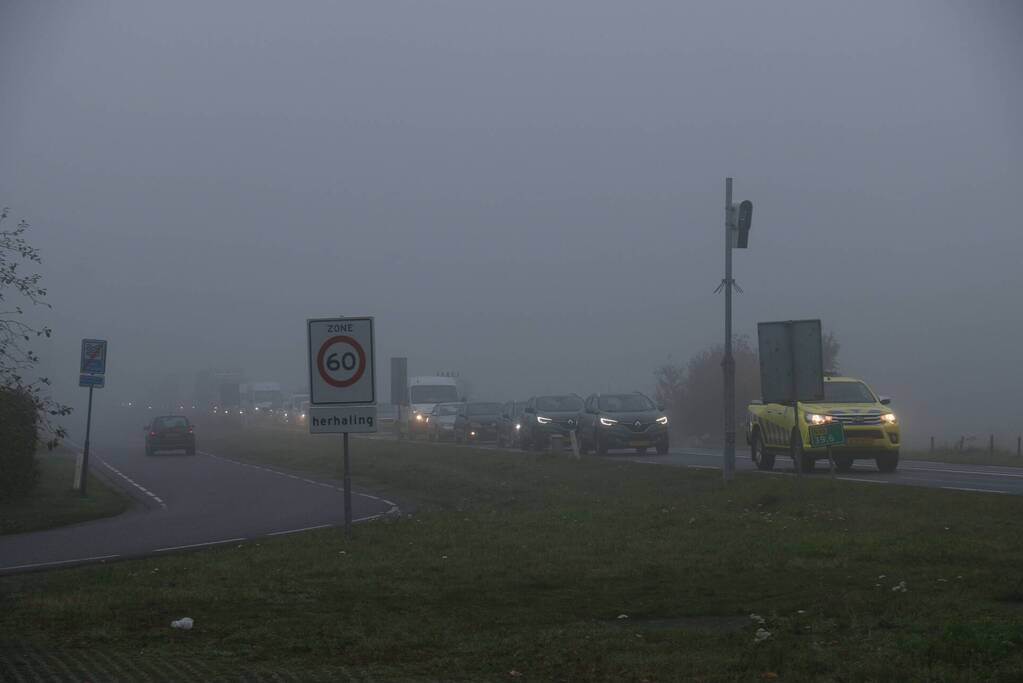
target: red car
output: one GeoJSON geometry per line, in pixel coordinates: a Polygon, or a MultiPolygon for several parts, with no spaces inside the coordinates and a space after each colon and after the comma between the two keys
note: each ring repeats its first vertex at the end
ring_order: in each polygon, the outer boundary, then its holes
{"type": "Polygon", "coordinates": [[[195,440],[194,427],[185,416],[161,416],[154,418],[152,422],[144,428],[146,434],[145,451],[147,456],[153,455],[159,450],[183,450],[189,455],[195,455],[195,440]]]}

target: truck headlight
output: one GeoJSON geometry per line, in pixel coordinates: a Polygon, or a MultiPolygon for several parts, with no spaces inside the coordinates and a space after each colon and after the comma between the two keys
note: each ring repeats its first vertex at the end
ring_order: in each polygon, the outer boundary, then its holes
{"type": "Polygon", "coordinates": [[[667,425],[668,423],[668,418],[667,416],[663,416],[656,419],[656,422],[662,425],[667,425]]]}
{"type": "Polygon", "coordinates": [[[884,423],[892,425],[897,424],[897,419],[895,413],[889,413],[885,414],[881,414],[881,418],[884,423]]]}
{"type": "Polygon", "coordinates": [[[416,413],[415,418],[416,420],[421,422],[424,419],[422,414],[418,413],[416,413]]]}
{"type": "Polygon", "coordinates": [[[818,425],[833,421],[833,417],[829,415],[810,413],[805,413],[804,417],[807,424],[813,424],[818,425]]]}
{"type": "Polygon", "coordinates": [[[541,416],[537,416],[537,422],[540,424],[549,424],[552,420],[553,419],[547,417],[541,416]]]}
{"type": "Polygon", "coordinates": [[[600,420],[601,425],[609,427],[614,425],[618,423],[618,421],[610,418],[601,417],[600,420]]]}

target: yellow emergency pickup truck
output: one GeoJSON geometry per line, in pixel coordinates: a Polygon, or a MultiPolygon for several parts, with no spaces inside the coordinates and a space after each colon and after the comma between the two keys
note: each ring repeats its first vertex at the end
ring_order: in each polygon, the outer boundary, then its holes
{"type": "Polygon", "coordinates": [[[792,404],[752,402],[748,409],[747,441],[754,464],[761,470],[772,470],[777,455],[791,456],[797,468],[801,462],[803,471],[813,471],[817,459],[827,459],[827,448],[810,448],[808,426],[837,422],[843,425],[846,443],[832,447],[832,451],[838,471],[848,471],[856,459],[873,459],[881,472],[894,472],[899,465],[900,429],[896,416],[888,407],[890,399],[878,396],[861,380],[849,377],[824,376],[824,402],[798,402],[794,410],[792,404]]]}

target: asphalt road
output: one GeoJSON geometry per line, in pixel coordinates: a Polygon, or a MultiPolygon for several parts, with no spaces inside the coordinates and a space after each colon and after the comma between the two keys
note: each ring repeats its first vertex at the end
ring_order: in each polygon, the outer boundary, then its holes
{"type": "MultiPolygon", "coordinates": [[[[144,456],[142,432],[124,427],[94,446],[90,459],[91,469],[131,495],[139,504],[120,516],[45,531],[0,536],[0,575],[4,574],[184,550],[344,524],[342,482],[312,479],[306,476],[230,460],[202,450],[201,437],[196,456],[165,452],[151,457],[144,456]]],[[[396,504],[366,492],[353,490],[353,521],[360,522],[398,512],[396,504]]]]}
{"type": "MultiPolygon", "coordinates": [[[[891,484],[997,494],[1023,495],[1023,468],[976,465],[967,465],[902,459],[896,472],[888,474],[879,473],[871,460],[858,461],[849,473],[835,475],[840,480],[885,485],[891,484]]],[[[709,449],[673,449],[665,456],[651,455],[639,456],[634,454],[610,455],[603,457],[623,459],[641,463],[720,470],[723,457],[721,451],[709,449]]],[[[772,472],[757,472],[745,448],[737,449],[736,460],[736,471],[750,471],[765,475],[792,476],[796,474],[790,458],[778,457],[772,472]]],[[[830,474],[826,461],[818,461],[816,471],[805,476],[813,478],[828,478],[830,474]]]]}

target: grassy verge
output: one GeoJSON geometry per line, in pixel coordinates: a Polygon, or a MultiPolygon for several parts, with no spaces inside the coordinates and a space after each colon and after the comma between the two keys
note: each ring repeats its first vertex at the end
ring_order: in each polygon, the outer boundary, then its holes
{"type": "Polygon", "coordinates": [[[75,466],[74,454],[64,449],[53,452],[44,452],[39,455],[40,479],[37,488],[27,497],[0,505],[0,535],[41,530],[116,515],[125,511],[130,504],[129,498],[94,476],[90,476],[88,484],[88,496],[84,498],[71,489],[75,466]]]}
{"type": "Polygon", "coordinates": [[[1023,457],[1017,456],[1014,451],[997,451],[992,454],[985,450],[969,450],[960,452],[956,450],[938,450],[933,452],[926,450],[901,450],[900,458],[911,460],[925,460],[958,464],[977,465],[989,465],[1015,467],[1023,467],[1023,457]]]}
{"type": "MultiPolygon", "coordinates": [[[[820,480],[748,475],[724,491],[716,473],[536,454],[507,454],[385,441],[354,440],[353,466],[357,481],[418,505],[415,516],[359,526],[350,544],[332,529],[199,553],[7,579],[0,583],[0,634],[17,628],[27,639],[56,646],[102,648],[201,661],[262,663],[310,673],[334,667],[387,679],[694,681],[762,680],[776,673],[782,680],[887,681],[1010,681],[1023,677],[1023,585],[1018,498],[820,480]],[[168,621],[187,614],[197,621],[192,632],[171,631],[168,621]]],[[[243,434],[204,433],[204,450],[334,476],[340,459],[339,439],[268,430],[243,434]]]]}

